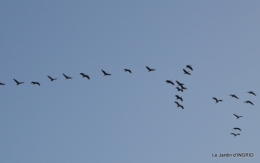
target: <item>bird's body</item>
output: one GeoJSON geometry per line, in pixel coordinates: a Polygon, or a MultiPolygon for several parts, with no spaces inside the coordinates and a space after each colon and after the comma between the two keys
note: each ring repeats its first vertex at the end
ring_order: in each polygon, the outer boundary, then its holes
{"type": "Polygon", "coordinates": [[[15,79],[13,79],[16,83],[18,85],[23,84],[25,82],[20,82],[15,79]]]}
{"type": "Polygon", "coordinates": [[[186,65],[186,68],[188,68],[193,71],[192,65],[186,65]]]}
{"type": "Polygon", "coordinates": [[[224,100],[218,99],[215,97],[212,98],[217,102],[215,103],[222,102],[224,100]]]}
{"type": "Polygon", "coordinates": [[[248,91],[250,92],[246,92],[255,96],[257,95],[252,91],[248,91]]]}
{"type": "Polygon", "coordinates": [[[40,86],[40,84],[41,83],[32,81],[31,84],[35,85],[35,84],[40,86]]]}
{"type": "Polygon", "coordinates": [[[178,100],[179,98],[179,100],[183,101],[183,98],[177,95],[174,96],[178,99],[175,99],[178,100]]]}
{"type": "Polygon", "coordinates": [[[156,70],[151,68],[147,66],[146,67],[148,71],[149,72],[154,71],[156,70]]]}
{"type": "Polygon", "coordinates": [[[167,85],[168,83],[174,85],[174,83],[170,80],[166,80],[167,85]]]}
{"type": "Polygon", "coordinates": [[[237,130],[242,131],[240,128],[236,127],[234,127],[233,130],[237,130]]]}
{"type": "Polygon", "coordinates": [[[238,99],[239,99],[235,94],[231,94],[230,96],[235,98],[238,99]]]}
{"type": "Polygon", "coordinates": [[[235,136],[234,137],[238,135],[240,135],[240,133],[234,134],[236,133],[230,133],[235,136]]]}
{"type": "Polygon", "coordinates": [[[63,76],[67,79],[72,79],[72,77],[68,76],[63,73],[63,76]]]}
{"type": "Polygon", "coordinates": [[[0,85],[5,85],[5,84],[0,82],[0,85]]]}
{"type": "Polygon", "coordinates": [[[242,117],[244,116],[239,116],[235,114],[232,115],[236,116],[237,120],[238,119],[242,117]]]}
{"type": "Polygon", "coordinates": [[[57,78],[53,78],[50,76],[47,77],[52,81],[57,80],[57,78]]]}
{"type": "Polygon", "coordinates": [[[182,107],[180,108],[184,109],[184,107],[176,101],[175,102],[177,105],[177,107],[182,107]]]}
{"type": "Polygon", "coordinates": [[[251,101],[247,100],[249,101],[245,101],[244,103],[248,103],[252,105],[254,105],[251,101]]]}
{"type": "Polygon", "coordinates": [[[191,75],[190,72],[186,71],[188,70],[183,69],[184,73],[184,74],[191,75]]]}
{"type": "Polygon", "coordinates": [[[85,76],[85,78],[90,79],[90,78],[87,74],[81,73],[79,74],[82,75],[83,79],[85,76]]]}
{"type": "Polygon", "coordinates": [[[106,76],[110,76],[112,74],[105,72],[107,71],[102,70],[102,71],[105,77],[106,76]]]}
{"type": "Polygon", "coordinates": [[[125,73],[126,72],[132,73],[130,69],[124,69],[125,73]]]}

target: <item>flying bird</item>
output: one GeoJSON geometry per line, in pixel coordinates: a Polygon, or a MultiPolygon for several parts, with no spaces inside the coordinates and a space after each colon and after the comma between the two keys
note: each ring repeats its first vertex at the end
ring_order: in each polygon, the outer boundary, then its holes
{"type": "Polygon", "coordinates": [[[179,91],[183,92],[183,89],[182,89],[178,87],[176,87],[177,91],[179,91]]]}
{"type": "Polygon", "coordinates": [[[184,84],[179,82],[179,81],[176,80],[177,84],[180,86],[184,86],[184,84]]]}
{"type": "Polygon", "coordinates": [[[238,99],[239,99],[235,94],[231,94],[230,96],[235,98],[238,99]]]}
{"type": "Polygon", "coordinates": [[[132,73],[130,69],[124,69],[125,73],[126,72],[132,73]]]}
{"type": "Polygon", "coordinates": [[[240,128],[236,127],[234,127],[233,130],[237,130],[242,131],[240,128]]]}
{"type": "Polygon", "coordinates": [[[215,97],[212,98],[217,102],[215,103],[222,102],[224,100],[218,99],[215,97]]]}
{"type": "Polygon", "coordinates": [[[148,72],[153,71],[155,71],[155,69],[149,68],[147,65],[146,67],[148,70],[148,72]]]}
{"type": "Polygon", "coordinates": [[[240,133],[234,134],[236,133],[230,133],[235,136],[234,137],[238,135],[240,135],[240,133]]]}
{"type": "Polygon", "coordinates": [[[174,83],[170,80],[166,80],[167,85],[168,83],[174,85],[174,83]]]}
{"type": "Polygon", "coordinates": [[[248,103],[252,105],[254,105],[251,101],[247,100],[249,101],[245,101],[244,103],[248,103]]]}
{"type": "Polygon", "coordinates": [[[31,84],[35,85],[36,84],[40,86],[40,84],[41,83],[32,81],[31,84]]]}
{"type": "Polygon", "coordinates": [[[91,78],[87,75],[83,73],[80,73],[80,75],[82,75],[83,79],[85,76],[88,80],[89,79],[91,78]]]}
{"type": "Polygon", "coordinates": [[[184,69],[183,68],[184,74],[191,75],[189,72],[184,69]]]}
{"type": "Polygon", "coordinates": [[[181,89],[183,90],[187,90],[187,88],[182,85],[180,85],[181,89]]]}
{"type": "Polygon", "coordinates": [[[16,83],[18,85],[23,84],[25,82],[20,82],[15,79],[13,79],[16,83]]]}
{"type": "Polygon", "coordinates": [[[174,96],[178,99],[175,99],[178,100],[179,98],[179,100],[183,101],[183,98],[177,95],[174,96]]]}
{"type": "Polygon", "coordinates": [[[47,77],[52,81],[57,80],[57,78],[53,78],[49,76],[47,77]]]}
{"type": "Polygon", "coordinates": [[[102,70],[102,71],[105,77],[106,76],[110,76],[112,74],[107,73],[106,71],[102,70]]]}
{"type": "Polygon", "coordinates": [[[63,73],[63,76],[67,79],[72,79],[72,77],[68,76],[63,73]]]}
{"type": "Polygon", "coordinates": [[[186,68],[188,68],[193,71],[192,65],[186,65],[186,68]]]}
{"type": "Polygon", "coordinates": [[[248,91],[250,92],[246,92],[255,96],[257,95],[252,91],[248,91]]]}
{"type": "Polygon", "coordinates": [[[5,85],[5,84],[0,82],[0,85],[5,85]]]}
{"type": "Polygon", "coordinates": [[[175,102],[177,105],[177,107],[181,107],[183,110],[184,108],[182,105],[175,101],[175,102]]]}
{"type": "Polygon", "coordinates": [[[237,120],[238,119],[242,117],[244,116],[239,116],[235,114],[232,115],[236,116],[237,120]]]}

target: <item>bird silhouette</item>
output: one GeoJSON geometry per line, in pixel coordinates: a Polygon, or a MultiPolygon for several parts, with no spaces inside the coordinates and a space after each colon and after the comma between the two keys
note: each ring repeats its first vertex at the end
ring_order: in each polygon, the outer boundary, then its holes
{"type": "Polygon", "coordinates": [[[0,85],[5,85],[5,84],[0,82],[0,85]]]}
{"type": "Polygon", "coordinates": [[[184,86],[184,84],[179,82],[179,81],[176,80],[176,83],[180,86],[184,86]]]}
{"type": "Polygon", "coordinates": [[[249,101],[245,101],[244,103],[248,103],[252,105],[254,105],[251,101],[247,100],[249,101]]]}
{"type": "Polygon", "coordinates": [[[155,69],[149,68],[147,65],[146,67],[148,70],[148,72],[153,71],[155,71],[155,69]]]}
{"type": "Polygon", "coordinates": [[[215,103],[222,102],[224,100],[218,99],[215,97],[212,98],[217,102],[215,103]]]}
{"type": "Polygon", "coordinates": [[[180,108],[184,109],[184,107],[176,101],[175,102],[177,105],[177,107],[182,107],[180,108]]]}
{"type": "Polygon", "coordinates": [[[52,81],[57,80],[57,78],[53,78],[49,76],[47,77],[52,81]]]}
{"type": "Polygon", "coordinates": [[[67,79],[72,79],[72,77],[68,76],[63,73],[63,76],[67,79]]]}
{"type": "Polygon", "coordinates": [[[40,86],[40,84],[41,83],[32,81],[31,84],[35,85],[35,84],[40,86]]]}
{"type": "Polygon", "coordinates": [[[186,68],[188,68],[193,71],[192,65],[186,65],[186,68]]]}
{"type": "Polygon", "coordinates": [[[189,72],[184,69],[183,68],[184,74],[191,75],[189,72]]]}
{"type": "Polygon", "coordinates": [[[183,101],[183,98],[177,95],[174,96],[178,99],[175,99],[178,100],[179,98],[179,100],[183,101]]]}
{"type": "Polygon", "coordinates": [[[238,99],[239,99],[235,94],[231,94],[230,96],[235,98],[238,99]]]}
{"type": "Polygon", "coordinates": [[[246,92],[255,96],[257,95],[252,91],[248,91],[250,92],[246,92]]]}
{"type": "Polygon", "coordinates": [[[180,85],[181,89],[183,90],[187,90],[187,88],[182,85],[180,85]]]}
{"type": "Polygon", "coordinates": [[[237,120],[238,119],[242,117],[244,116],[239,116],[235,114],[232,115],[236,116],[237,120]]]}
{"type": "Polygon", "coordinates": [[[240,135],[240,133],[234,134],[236,133],[230,133],[235,136],[234,137],[238,135],[240,135]]]}
{"type": "Polygon", "coordinates": [[[233,130],[237,130],[242,131],[240,128],[236,127],[234,127],[233,130]]]}
{"type": "Polygon", "coordinates": [[[178,87],[176,87],[177,91],[179,91],[183,92],[183,89],[182,89],[178,87]]]}
{"type": "Polygon", "coordinates": [[[83,79],[85,76],[88,80],[89,79],[91,78],[87,75],[83,73],[80,73],[80,75],[82,75],[83,79]]]}
{"type": "Polygon", "coordinates": [[[15,79],[13,79],[16,83],[18,85],[23,84],[25,82],[20,82],[15,79]]]}
{"type": "Polygon", "coordinates": [[[174,85],[174,83],[170,80],[166,80],[167,85],[168,83],[174,85]]]}
{"type": "Polygon", "coordinates": [[[106,76],[110,76],[112,74],[107,73],[106,71],[102,70],[102,71],[105,77],[106,76]]]}
{"type": "Polygon", "coordinates": [[[126,72],[132,73],[130,69],[124,69],[125,73],[126,72]]]}

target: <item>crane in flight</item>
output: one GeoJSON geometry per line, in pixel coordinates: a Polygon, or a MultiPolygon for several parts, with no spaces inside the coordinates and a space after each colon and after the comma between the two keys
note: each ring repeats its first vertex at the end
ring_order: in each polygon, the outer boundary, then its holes
{"type": "Polygon", "coordinates": [[[146,67],[148,70],[148,72],[154,71],[156,70],[147,66],[146,67]]]}
{"type": "Polygon", "coordinates": [[[170,80],[166,80],[167,85],[168,83],[174,85],[174,83],[170,80]]]}
{"type": "Polygon", "coordinates": [[[5,84],[0,82],[0,85],[5,85],[5,84]]]}
{"type": "Polygon", "coordinates": [[[218,99],[215,97],[212,98],[217,102],[215,103],[222,102],[224,100],[218,99]]]}
{"type": "Polygon", "coordinates": [[[105,72],[107,71],[102,70],[102,71],[105,77],[106,76],[110,76],[112,74],[105,72]]]}
{"type": "Polygon", "coordinates": [[[15,79],[13,79],[16,83],[18,85],[23,84],[25,82],[20,82],[15,79]]]}
{"type": "Polygon", "coordinates": [[[186,68],[188,68],[193,71],[192,65],[186,65],[186,68]]]}
{"type": "Polygon", "coordinates": [[[176,100],[179,100],[177,99],[181,100],[183,103],[183,98],[177,95],[174,96],[177,98],[176,100]]]}
{"type": "Polygon", "coordinates": [[[82,75],[82,78],[86,77],[87,79],[91,79],[90,78],[87,74],[81,73],[79,74],[82,75]]]}
{"type": "Polygon", "coordinates": [[[176,87],[177,91],[179,91],[183,92],[183,89],[182,89],[178,87],[176,87]]]}
{"type": "Polygon", "coordinates": [[[177,105],[177,107],[182,107],[180,108],[184,109],[183,105],[179,104],[176,100],[175,102],[177,105]]]}
{"type": "Polygon", "coordinates": [[[230,133],[235,136],[234,137],[238,135],[240,135],[240,133],[234,134],[236,133],[230,133]]]}
{"type": "Polygon", "coordinates": [[[124,69],[125,73],[126,72],[132,73],[130,69],[124,69]]]}
{"type": "Polygon", "coordinates": [[[72,77],[68,76],[63,73],[63,76],[67,79],[72,79],[72,77]]]}
{"type": "Polygon", "coordinates": [[[229,95],[234,98],[239,99],[235,94],[233,94],[229,95]]]}
{"type": "Polygon", "coordinates": [[[35,85],[35,84],[40,86],[40,84],[41,83],[32,81],[31,84],[35,85]]]}
{"type": "Polygon", "coordinates": [[[248,103],[252,105],[255,105],[250,101],[248,100],[243,103],[248,103]]]}
{"type": "Polygon", "coordinates": [[[50,76],[46,76],[52,81],[57,80],[57,78],[53,78],[50,76]]]}
{"type": "Polygon", "coordinates": [[[244,116],[239,116],[235,114],[233,114],[237,119],[241,118],[242,117],[244,116]]]}
{"type": "Polygon", "coordinates": [[[186,71],[188,70],[183,69],[184,73],[184,74],[191,75],[190,72],[186,71]]]}
{"type": "Polygon", "coordinates": [[[255,96],[257,95],[252,91],[248,91],[250,92],[246,92],[255,96]]]}
{"type": "Polygon", "coordinates": [[[233,130],[237,130],[242,131],[240,128],[236,127],[234,127],[233,130]]]}

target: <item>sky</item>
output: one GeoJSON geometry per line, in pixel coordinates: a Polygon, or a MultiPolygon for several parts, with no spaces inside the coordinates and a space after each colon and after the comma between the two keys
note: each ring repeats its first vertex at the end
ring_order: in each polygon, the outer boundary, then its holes
{"type": "Polygon", "coordinates": [[[0,3],[0,82],[6,84],[0,87],[0,162],[9,163],[69,163],[73,162],[82,163],[90,162],[95,163],[183,163],[192,162],[255,163],[260,161],[259,99],[260,93],[259,61],[260,23],[260,2],[255,0],[245,1],[241,0],[231,1],[222,0],[214,1],[161,1],[151,0],[115,1],[60,1],[56,0],[34,1],[2,1],[0,3]],[[253,157],[212,157],[212,154],[253,153],[253,157]],[[183,92],[178,92],[176,80],[183,82],[188,89],[183,92]],[[177,108],[175,95],[182,96],[184,109],[177,108]],[[90,80],[80,77],[80,72],[90,75],[90,80]],[[14,78],[25,83],[18,86],[13,80],[14,78]],[[176,85],[166,84],[165,80],[172,80],[176,85]],[[32,81],[40,82],[41,86],[31,85],[32,81]],[[102,69],[113,75],[103,76],[102,69]],[[183,69],[188,70],[192,75],[184,75],[183,69]],[[47,77],[48,75],[58,79],[52,82],[47,77]],[[157,69],[149,73],[146,66],[157,69]],[[213,97],[224,100],[216,104],[213,97]],[[65,80],[63,73],[74,78],[65,80]],[[192,65],[194,71],[187,69],[185,65],[192,65]],[[239,99],[231,98],[229,94],[236,94],[239,99]],[[255,105],[243,103],[250,99],[255,105]],[[132,73],[123,72],[125,68],[131,69],[132,73]],[[247,91],[254,91],[257,96],[248,94],[247,91]],[[242,115],[238,120],[233,114],[242,115]],[[229,133],[241,133],[235,137],[229,133]],[[242,131],[232,130],[238,126],[242,131]]]}

